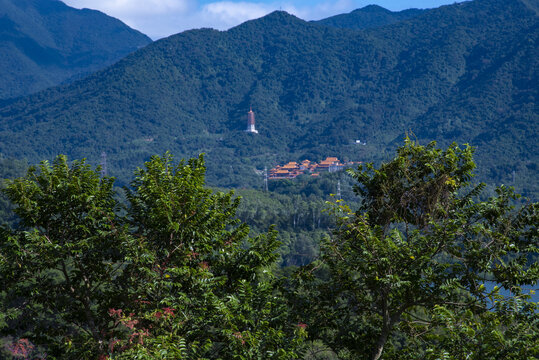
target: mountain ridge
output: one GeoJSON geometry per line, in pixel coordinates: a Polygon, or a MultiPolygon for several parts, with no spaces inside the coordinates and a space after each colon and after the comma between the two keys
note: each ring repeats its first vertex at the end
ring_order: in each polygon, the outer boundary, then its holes
{"type": "Polygon", "coordinates": [[[187,31],[156,42],[128,56],[112,66],[73,84],[47,90],[27,98],[9,102],[0,107],[0,152],[7,156],[28,157],[33,161],[52,157],[60,152],[98,162],[101,152],[107,152],[111,172],[120,177],[149,156],[169,150],[178,156],[194,156],[201,152],[206,153],[209,183],[222,186],[252,186],[260,181],[253,170],[281,162],[307,158],[316,161],[329,156],[358,161],[381,161],[387,159],[406,132],[413,131],[421,141],[464,142],[482,141],[478,154],[482,179],[504,183],[515,170],[522,180],[517,185],[528,194],[537,193],[536,170],[528,162],[537,160],[535,144],[520,133],[537,134],[536,88],[537,68],[533,43],[527,46],[524,54],[511,59],[506,46],[519,37],[534,42],[538,17],[520,2],[506,3],[500,0],[477,0],[429,10],[411,19],[380,27],[360,30],[336,28],[304,21],[281,11],[247,22],[224,32],[207,29],[187,31]],[[515,97],[505,115],[489,109],[489,87],[480,79],[488,79],[493,63],[505,69],[492,78],[492,91],[496,98],[515,97]],[[467,88],[483,92],[486,97],[485,107],[476,107],[458,94],[467,88]],[[479,136],[504,122],[509,129],[515,123],[520,129],[514,138],[504,138],[501,130],[491,131],[491,139],[479,136]],[[258,135],[244,133],[249,106],[256,112],[258,135]],[[510,75],[528,81],[514,83],[505,78],[510,75]],[[367,146],[356,146],[355,139],[366,141],[367,146]],[[523,125],[511,115],[528,119],[523,125]],[[466,130],[458,134],[451,131],[459,126],[466,130]],[[532,100],[519,100],[518,94],[523,94],[532,100]],[[515,149],[501,154],[496,149],[515,149]]]}
{"type": "Polygon", "coordinates": [[[413,18],[421,14],[427,10],[419,9],[408,9],[396,12],[394,12],[377,5],[369,5],[346,14],[340,14],[313,22],[324,25],[341,28],[360,29],[368,29],[388,25],[413,18]]]}
{"type": "Polygon", "coordinates": [[[98,11],[86,9],[80,10],[69,7],[59,0],[0,0],[0,48],[3,54],[0,64],[0,74],[3,80],[0,84],[0,98],[9,98],[26,95],[63,82],[78,79],[88,74],[112,64],[127,54],[150,43],[151,39],[139,32],[130,28],[119,20],[108,16],[98,11]]]}

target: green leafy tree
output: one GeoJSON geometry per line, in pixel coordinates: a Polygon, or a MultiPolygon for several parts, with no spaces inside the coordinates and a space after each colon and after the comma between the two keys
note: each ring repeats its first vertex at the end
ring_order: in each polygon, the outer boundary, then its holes
{"type": "Polygon", "coordinates": [[[112,178],[102,178],[83,161],[76,161],[69,165],[65,156],[59,156],[52,165],[45,161],[37,168],[32,166],[25,177],[8,182],[5,193],[16,206],[14,210],[20,219],[21,231],[4,232],[0,246],[0,273],[3,292],[2,312],[7,315],[2,332],[15,338],[29,338],[32,343],[46,348],[50,358],[87,358],[103,352],[107,334],[115,329],[108,316],[108,309],[120,301],[122,292],[125,291],[121,268],[123,264],[122,244],[127,236],[126,229],[117,215],[118,204],[114,198],[112,178]]]}
{"type": "Polygon", "coordinates": [[[126,324],[132,323],[131,334],[140,339],[137,345],[132,347],[134,338],[118,343],[120,358],[171,358],[242,359],[265,358],[289,359],[298,357],[295,349],[301,340],[301,329],[287,324],[287,311],[284,300],[277,290],[269,268],[276,262],[278,243],[273,232],[252,238],[248,237],[249,228],[234,218],[240,199],[233,199],[233,193],[215,193],[204,187],[205,166],[202,157],[173,165],[171,155],[155,156],[140,170],[126,193],[130,203],[129,214],[134,236],[140,244],[130,258],[137,271],[133,272],[139,281],[131,315],[119,320],[126,324]],[[132,346],[123,352],[121,346],[132,346]]]}
{"type": "Polygon", "coordinates": [[[234,218],[240,199],[233,199],[233,193],[215,193],[204,187],[205,166],[202,157],[173,165],[171,155],[154,157],[137,171],[135,179],[127,190],[128,209],[121,208],[115,199],[112,178],[100,177],[99,169],[93,170],[82,160],[69,164],[64,156],[59,156],[52,165],[44,162],[37,168],[31,168],[26,176],[9,182],[5,192],[14,204],[21,223],[21,229],[0,229],[0,277],[2,288],[0,295],[0,334],[10,342],[6,348],[14,356],[72,359],[247,359],[262,358],[291,359],[300,356],[296,350],[306,331],[301,327],[288,323],[288,310],[271,271],[275,264],[279,245],[274,231],[249,239],[249,228],[234,218]]]}
{"type": "Polygon", "coordinates": [[[476,200],[484,185],[470,186],[474,166],[473,149],[468,146],[462,149],[453,144],[446,150],[437,149],[434,142],[422,147],[408,139],[394,159],[377,168],[369,164],[349,173],[359,182],[355,190],[362,198],[360,209],[355,213],[338,201],[334,209],[338,218],[338,226],[333,236],[322,244],[320,262],[303,270],[307,276],[318,270],[320,276],[307,283],[296,298],[299,314],[302,307],[310,310],[300,316],[310,316],[309,331],[312,338],[321,338],[342,358],[433,358],[463,359],[468,358],[531,358],[538,355],[538,327],[537,304],[530,301],[525,285],[535,285],[539,278],[539,267],[537,261],[537,243],[538,204],[529,203],[517,209],[512,205],[518,198],[510,188],[499,187],[497,196],[486,201],[476,200]],[[503,295],[503,290],[510,291],[512,295],[503,295]]]}

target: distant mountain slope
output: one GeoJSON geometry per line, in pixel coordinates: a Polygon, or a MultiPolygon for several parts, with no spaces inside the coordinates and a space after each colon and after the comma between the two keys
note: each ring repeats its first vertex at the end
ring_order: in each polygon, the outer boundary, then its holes
{"type": "Polygon", "coordinates": [[[469,54],[465,75],[461,77],[451,93],[442,101],[417,118],[417,122],[425,125],[418,133],[420,137],[453,139],[464,138],[476,147],[478,156],[483,159],[492,159],[488,165],[482,160],[480,171],[484,178],[497,179],[498,182],[517,185],[520,191],[527,193],[537,192],[539,187],[538,175],[539,155],[539,143],[537,139],[539,132],[539,108],[538,104],[539,72],[539,23],[530,28],[499,41],[494,51],[485,52],[481,47],[469,54]]]}
{"type": "Polygon", "coordinates": [[[113,66],[73,84],[47,90],[26,98],[8,102],[0,107],[0,153],[12,157],[26,157],[33,161],[63,153],[99,162],[101,152],[106,151],[109,171],[120,178],[151,155],[169,150],[181,157],[206,152],[209,183],[225,186],[257,186],[263,182],[254,170],[293,160],[308,159],[318,161],[328,156],[365,161],[387,159],[409,130],[422,141],[430,140],[467,142],[478,145],[478,158],[483,180],[508,183],[533,196],[539,195],[537,136],[538,113],[537,14],[521,1],[477,0],[433,9],[406,21],[366,30],[340,29],[307,22],[282,12],[276,12],[257,20],[247,22],[226,32],[205,29],[189,31],[156,42],[130,55],[113,66]],[[258,135],[245,133],[246,114],[251,105],[256,114],[258,135]],[[356,139],[368,142],[366,146],[354,144],[356,139]]]}
{"type": "Polygon", "coordinates": [[[97,11],[85,9],[79,10],[69,7],[57,0],[0,0],[0,98],[7,98],[29,94],[74,78],[81,77],[111,64],[131,52],[150,43],[151,39],[139,32],[128,27],[120,21],[97,11]]]}
{"type": "Polygon", "coordinates": [[[395,23],[400,21],[409,19],[423,13],[426,10],[416,9],[410,9],[397,12],[393,12],[391,11],[376,5],[368,5],[368,6],[358,9],[346,14],[341,14],[317,21],[313,22],[320,24],[339,28],[360,29],[365,29],[374,28],[395,23]]]}

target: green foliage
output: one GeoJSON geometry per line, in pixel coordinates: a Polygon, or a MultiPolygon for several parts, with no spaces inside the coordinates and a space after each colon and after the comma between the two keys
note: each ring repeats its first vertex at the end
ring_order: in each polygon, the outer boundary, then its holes
{"type": "Polygon", "coordinates": [[[31,167],[26,176],[9,182],[5,192],[16,205],[15,211],[21,220],[21,229],[1,231],[0,248],[0,279],[4,289],[0,296],[0,335],[7,337],[13,355],[26,343],[38,352],[34,355],[66,359],[96,358],[139,359],[247,359],[258,358],[295,359],[304,334],[301,329],[288,323],[288,310],[271,271],[277,258],[278,243],[274,231],[250,238],[248,227],[234,218],[239,199],[232,199],[233,193],[215,193],[204,187],[204,165],[202,157],[173,165],[171,155],[155,156],[139,170],[127,191],[128,209],[121,209],[114,198],[112,178],[100,177],[100,169],[92,170],[83,160],[68,164],[65,156],[59,156],[52,165],[44,161],[39,168],[31,167]]]}
{"type": "Polygon", "coordinates": [[[461,309],[454,311],[442,306],[437,306],[433,309],[432,322],[437,325],[439,333],[426,335],[426,341],[431,344],[427,346],[416,344],[399,356],[412,359],[417,357],[417,347],[425,348],[425,359],[460,359],[464,358],[475,359],[532,359],[539,356],[539,350],[537,308],[537,303],[530,303],[527,294],[508,299],[497,293],[493,297],[497,299],[495,304],[490,310],[475,315],[472,311],[461,309]]]}
{"type": "Polygon", "coordinates": [[[44,162],[37,168],[32,166],[24,178],[8,181],[5,193],[16,206],[14,210],[20,219],[21,230],[10,234],[4,234],[1,245],[0,273],[5,295],[2,304],[3,310],[12,313],[7,334],[17,338],[24,338],[31,334],[33,344],[46,344],[47,352],[53,357],[63,354],[71,358],[87,357],[103,350],[106,333],[115,330],[107,316],[108,308],[121,301],[124,284],[121,274],[123,263],[123,253],[122,244],[127,236],[126,229],[116,214],[118,205],[112,194],[113,178],[102,178],[83,161],[68,164],[65,156],[60,156],[52,164],[44,162]]]}
{"type": "MultiPolygon", "coordinates": [[[[436,144],[432,142],[425,147],[415,145],[408,137],[405,141],[405,146],[398,149],[396,158],[376,169],[372,163],[360,166],[358,171],[349,171],[350,175],[359,183],[354,189],[362,198],[362,204],[359,211],[364,212],[372,225],[379,225],[386,231],[392,223],[404,223],[421,228],[425,227],[429,221],[436,221],[441,217],[447,216],[455,191],[469,185],[475,165],[472,158],[473,150],[468,146],[462,150],[454,143],[445,151],[435,148],[436,144]]],[[[470,195],[476,194],[481,189],[474,189],[470,195]]]]}
{"type": "Polygon", "coordinates": [[[531,359],[539,356],[539,329],[538,304],[532,300],[539,277],[537,224],[539,220],[538,203],[521,201],[511,188],[499,187],[495,196],[480,201],[483,184],[472,186],[473,148],[453,145],[442,151],[433,142],[423,147],[408,139],[392,161],[376,167],[370,163],[351,171],[361,201],[355,213],[339,198],[331,209],[335,219],[318,228],[316,218],[322,205],[313,186],[289,184],[281,188],[285,194],[291,186],[305,191],[295,197],[245,190],[239,192],[248,199],[244,208],[232,192],[213,191],[205,187],[205,165],[202,157],[175,164],[171,154],[152,157],[125,188],[126,206],[120,206],[114,194],[114,179],[100,176],[100,169],[93,170],[84,160],[68,163],[65,156],[29,169],[25,177],[8,181],[5,191],[21,221],[14,229],[0,228],[0,339],[4,344],[2,358],[87,359],[440,359],[531,359]],[[295,267],[280,269],[280,279],[274,275],[280,246],[285,265],[302,265],[315,255],[296,259],[305,249],[319,251],[313,240],[320,239],[320,259],[300,269],[300,276],[292,276],[295,267]],[[264,222],[274,222],[284,230],[279,243],[275,230],[264,231],[264,222]],[[334,234],[328,237],[324,226],[335,226],[334,234]],[[244,219],[255,224],[252,234],[244,219]]]}
{"type": "Polygon", "coordinates": [[[382,358],[415,359],[419,357],[436,359],[531,358],[537,356],[539,325],[537,303],[531,302],[525,286],[536,286],[539,276],[537,223],[539,219],[538,203],[527,203],[516,209],[513,204],[518,198],[510,188],[499,187],[497,196],[485,201],[476,200],[484,185],[472,187],[470,182],[475,165],[472,159],[473,149],[467,146],[463,150],[453,144],[445,151],[436,148],[434,142],[422,147],[407,139],[393,160],[376,168],[371,163],[351,172],[358,181],[357,191],[362,195],[362,203],[357,213],[337,200],[334,210],[339,220],[334,235],[322,243],[320,263],[311,265],[303,270],[307,282],[301,286],[295,301],[298,313],[309,321],[310,336],[324,340],[341,358],[382,358]],[[320,268],[318,279],[312,277],[313,271],[320,268]],[[502,295],[501,290],[511,291],[511,295],[502,295]],[[300,311],[305,305],[309,310],[305,312],[300,311]]]}
{"type": "Polygon", "coordinates": [[[143,347],[136,347],[121,356],[127,358],[153,358],[161,356],[165,358],[266,358],[289,359],[297,357],[294,349],[297,344],[296,331],[285,323],[287,310],[276,288],[269,269],[277,259],[276,251],[279,246],[274,232],[248,238],[249,228],[234,218],[240,199],[231,200],[233,193],[215,193],[203,187],[205,169],[202,157],[173,167],[171,156],[167,154],[162,158],[154,157],[146,165],[146,169],[140,169],[127,194],[130,205],[129,215],[135,238],[140,239],[139,247],[132,257],[136,277],[140,283],[140,290],[136,291],[138,303],[146,305],[132,311],[144,314],[146,321],[141,320],[140,325],[148,329],[148,318],[153,320],[152,334],[143,347]],[[165,356],[161,352],[174,350],[176,343],[182,341],[186,346],[180,353],[171,352],[165,356]],[[164,309],[169,309],[166,326],[158,326],[157,322],[162,322],[164,309]]]}
{"type": "Polygon", "coordinates": [[[236,214],[236,217],[249,226],[252,234],[264,233],[271,224],[278,231],[277,238],[281,244],[279,251],[281,258],[280,263],[281,267],[306,265],[314,260],[319,252],[319,245],[322,239],[327,236],[335,225],[335,220],[328,210],[327,201],[335,197],[340,186],[341,192],[341,197],[351,204],[356,204],[357,198],[353,191],[353,179],[343,173],[323,173],[320,177],[301,176],[293,180],[284,180],[270,181],[268,185],[269,191],[265,191],[249,189],[237,189],[236,194],[242,198],[236,214]]]}
{"type": "Polygon", "coordinates": [[[475,0],[429,10],[405,21],[364,30],[340,29],[303,21],[283,12],[277,12],[223,32],[208,29],[188,31],[153,43],[103,71],[71,85],[53,89],[0,105],[0,153],[34,162],[63,152],[77,159],[86,156],[96,165],[103,150],[107,153],[107,169],[124,185],[129,182],[133,169],[152,155],[169,150],[177,156],[188,157],[206,153],[208,183],[215,186],[262,188],[263,180],[254,170],[307,158],[316,162],[330,155],[349,160],[380,162],[389,158],[407,130],[413,131],[421,141],[436,140],[447,146],[453,141],[478,144],[477,156],[481,180],[497,184],[510,184],[527,196],[537,199],[537,136],[539,123],[536,111],[538,54],[537,13],[524,1],[475,0]],[[256,113],[258,135],[244,132],[249,105],[256,113]],[[356,145],[355,139],[363,140],[367,145],[356,145]]]}
{"type": "Polygon", "coordinates": [[[369,5],[346,14],[336,15],[328,18],[316,21],[318,23],[325,25],[339,28],[362,29],[369,29],[392,24],[409,19],[413,18],[425,12],[425,10],[419,9],[410,9],[397,12],[393,12],[376,5],[369,5]]]}
{"type": "Polygon", "coordinates": [[[329,233],[330,229],[334,226],[334,220],[327,211],[325,200],[330,198],[329,194],[323,197],[282,194],[274,192],[265,192],[254,190],[239,190],[235,193],[242,198],[236,214],[237,218],[249,225],[252,234],[264,233],[271,224],[278,232],[277,237],[281,245],[279,252],[281,259],[281,266],[299,266],[309,264],[318,254],[320,240],[329,233]]]}

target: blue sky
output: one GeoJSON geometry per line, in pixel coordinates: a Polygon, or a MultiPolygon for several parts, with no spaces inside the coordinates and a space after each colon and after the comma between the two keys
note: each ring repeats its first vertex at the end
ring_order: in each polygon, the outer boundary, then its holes
{"type": "Polygon", "coordinates": [[[154,39],[159,39],[186,30],[194,28],[208,27],[224,30],[237,25],[245,21],[263,16],[272,11],[282,9],[299,17],[306,20],[315,20],[346,12],[372,4],[376,4],[393,11],[397,11],[410,8],[431,8],[452,3],[456,0],[307,0],[164,0],[61,0],[74,8],[89,8],[99,10],[109,15],[120,19],[132,27],[141,31],[154,39]]]}

